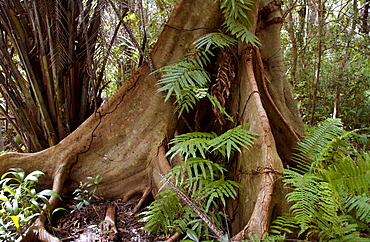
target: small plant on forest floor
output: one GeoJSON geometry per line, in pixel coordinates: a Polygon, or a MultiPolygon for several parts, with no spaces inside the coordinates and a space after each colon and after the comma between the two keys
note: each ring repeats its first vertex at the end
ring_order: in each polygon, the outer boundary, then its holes
{"type": "Polygon", "coordinates": [[[79,201],[75,206],[74,204],[74,209],[70,212],[72,213],[76,211],[76,210],[80,210],[83,206],[89,206],[91,201],[94,196],[95,196],[99,189],[99,183],[101,182],[102,178],[100,174],[99,174],[95,177],[87,177],[88,181],[84,183],[80,182],[79,186],[73,193],[74,196],[75,194],[74,200],[79,201]]]}
{"type": "MultiPolygon", "coordinates": [[[[0,240],[5,241],[16,241],[28,227],[37,217],[40,213],[44,212],[49,220],[51,220],[50,206],[48,197],[52,196],[60,198],[58,194],[52,190],[46,189],[38,193],[35,188],[40,176],[44,175],[44,173],[40,171],[34,171],[27,175],[23,169],[19,168],[13,168],[1,176],[0,184],[1,188],[0,193],[0,201],[1,205],[0,210],[0,240]]],[[[60,210],[62,208],[59,208],[54,211],[60,210]]]]}

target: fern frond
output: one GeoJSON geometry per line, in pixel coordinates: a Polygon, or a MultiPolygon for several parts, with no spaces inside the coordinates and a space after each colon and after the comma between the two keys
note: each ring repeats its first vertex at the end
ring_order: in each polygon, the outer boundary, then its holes
{"type": "Polygon", "coordinates": [[[293,160],[297,165],[297,170],[302,174],[315,170],[317,165],[320,161],[324,151],[328,148],[327,146],[330,141],[341,135],[344,132],[341,128],[342,124],[339,119],[327,119],[319,124],[317,128],[314,129],[310,135],[300,142],[298,142],[296,150],[299,152],[293,156],[293,160]]]}
{"type": "Polygon", "coordinates": [[[193,44],[194,44],[196,49],[200,49],[204,48],[206,52],[207,51],[212,48],[217,48],[224,49],[222,48],[233,46],[237,44],[237,41],[233,38],[220,32],[216,32],[218,33],[209,33],[197,39],[193,44]]]}
{"type": "Polygon", "coordinates": [[[226,110],[216,98],[211,95],[207,93],[207,95],[206,95],[212,104],[213,106],[214,107],[218,109],[220,113],[226,116],[226,119],[232,122],[234,122],[233,118],[226,112],[226,110]]]}
{"type": "Polygon", "coordinates": [[[309,227],[311,233],[321,227],[329,226],[329,224],[335,225],[340,223],[337,215],[338,207],[336,200],[336,197],[333,193],[330,184],[322,180],[322,178],[316,174],[312,174],[308,173],[303,175],[295,171],[289,170],[285,170],[284,173],[285,178],[284,183],[293,186],[294,190],[287,195],[287,201],[295,203],[291,206],[292,213],[296,218],[299,223],[301,229],[300,233],[305,232],[309,227]]]}
{"type": "Polygon", "coordinates": [[[252,0],[220,0],[222,5],[220,5],[223,14],[225,18],[225,22],[226,30],[239,39],[243,42],[251,44],[256,47],[261,44],[260,43],[257,37],[252,33],[249,30],[253,24],[253,19],[249,12],[251,11],[256,12],[255,2],[252,0]]]}
{"type": "Polygon", "coordinates": [[[159,234],[162,230],[165,234],[169,234],[172,230],[171,226],[173,222],[177,217],[178,213],[182,210],[180,205],[178,196],[177,196],[176,192],[170,189],[166,189],[166,190],[158,194],[161,198],[154,201],[148,206],[148,210],[141,213],[144,217],[139,221],[146,222],[144,229],[149,233],[154,234],[159,234]]]}
{"type": "MultiPolygon", "coordinates": [[[[347,156],[336,162],[328,167],[327,174],[329,180],[337,187],[338,191],[341,191],[345,193],[354,195],[361,194],[365,194],[370,197],[370,159],[366,158],[367,156],[363,159],[357,159],[357,161],[352,160],[351,156],[347,156]]],[[[356,157],[360,157],[359,153],[356,157]]]]}
{"type": "Polygon", "coordinates": [[[354,195],[344,196],[343,201],[344,199],[344,209],[345,209],[349,212],[353,213],[355,217],[356,218],[360,221],[366,223],[370,223],[370,197],[364,194],[360,195],[352,196],[354,195]]]}
{"type": "Polygon", "coordinates": [[[166,177],[170,178],[174,176],[178,178],[183,178],[180,180],[176,179],[176,186],[181,186],[185,184],[189,190],[198,190],[203,183],[202,182],[206,180],[210,180],[212,181],[221,177],[226,169],[219,164],[213,162],[209,160],[197,157],[193,157],[195,158],[190,158],[184,161],[181,165],[175,166],[172,170],[166,177]]]}
{"type": "Polygon", "coordinates": [[[182,90],[187,89],[191,87],[203,88],[207,87],[210,82],[210,78],[208,73],[200,66],[191,62],[192,63],[182,61],[172,65],[166,66],[160,69],[161,72],[166,73],[162,77],[157,83],[164,86],[158,89],[158,92],[163,91],[167,91],[167,95],[164,101],[167,101],[173,93],[178,99],[182,94],[182,90]]]}
{"type": "Polygon", "coordinates": [[[168,144],[176,144],[167,152],[166,156],[171,155],[170,159],[172,159],[175,155],[179,153],[183,155],[187,160],[188,156],[196,157],[200,154],[202,158],[206,158],[206,152],[208,152],[209,142],[217,136],[214,132],[210,133],[200,132],[193,132],[179,135],[172,139],[168,144]]]}
{"type": "Polygon", "coordinates": [[[241,152],[240,146],[241,147],[243,147],[247,149],[253,145],[254,140],[255,140],[257,135],[254,133],[247,130],[241,125],[227,131],[219,136],[211,140],[209,144],[210,144],[210,148],[213,148],[211,152],[218,152],[223,155],[230,159],[231,153],[236,150],[240,152],[241,152]]]}
{"type": "Polygon", "coordinates": [[[287,233],[289,234],[294,232],[292,231],[298,228],[299,228],[298,223],[298,222],[295,216],[291,214],[287,214],[285,213],[275,219],[270,227],[270,233],[278,235],[280,235],[283,233],[287,233]]]}
{"type": "Polygon", "coordinates": [[[187,87],[185,88],[187,89],[183,89],[179,94],[175,102],[176,106],[175,112],[178,112],[180,117],[184,110],[188,112],[192,109],[193,109],[197,102],[208,95],[207,93],[208,89],[208,88],[187,87]]]}
{"type": "Polygon", "coordinates": [[[196,193],[201,199],[205,201],[205,211],[208,212],[211,206],[212,205],[216,205],[217,201],[221,201],[223,206],[226,206],[226,198],[235,198],[237,194],[236,189],[236,188],[240,188],[240,184],[234,181],[228,180],[224,180],[222,177],[221,179],[207,182],[205,186],[200,190],[196,193]]]}
{"type": "Polygon", "coordinates": [[[252,46],[257,47],[261,44],[256,36],[248,30],[248,27],[247,27],[241,23],[237,22],[234,22],[227,26],[227,30],[233,35],[237,38],[246,43],[250,43],[252,46]]]}
{"type": "Polygon", "coordinates": [[[184,59],[174,64],[163,67],[156,71],[157,72],[163,73],[162,78],[156,83],[163,86],[156,91],[160,92],[163,91],[167,92],[165,99],[166,102],[172,95],[175,95],[177,107],[176,111],[178,111],[180,116],[184,110],[188,111],[194,107],[195,103],[204,97],[211,81],[208,72],[203,69],[210,62],[209,57],[212,53],[209,51],[196,51],[191,53],[184,59]]]}

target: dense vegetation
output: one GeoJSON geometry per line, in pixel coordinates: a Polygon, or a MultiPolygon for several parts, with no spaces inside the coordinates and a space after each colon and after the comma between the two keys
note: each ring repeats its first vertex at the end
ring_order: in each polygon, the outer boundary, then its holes
{"type": "MultiPolygon", "coordinates": [[[[4,103],[0,111],[6,117],[5,135],[11,149],[21,151],[37,151],[56,144],[99,107],[103,99],[109,97],[134,71],[142,62],[146,62],[154,75],[160,75],[157,91],[165,93],[165,101],[174,101],[179,118],[185,113],[189,113],[202,100],[208,100],[218,123],[222,126],[234,120],[226,111],[224,100],[210,87],[211,77],[208,71],[214,52],[231,52],[237,43],[247,43],[256,48],[260,45],[258,38],[249,31],[253,25],[250,14],[256,11],[253,1],[241,0],[219,0],[225,20],[223,31],[211,33],[200,37],[194,44],[194,48],[180,61],[157,70],[153,69],[149,52],[164,24],[174,1],[138,1],[138,3],[122,1],[81,2],[77,17],[76,40],[71,40],[76,46],[68,48],[83,50],[78,61],[86,61],[82,64],[88,71],[79,77],[82,84],[76,84],[60,93],[60,83],[68,72],[64,68],[74,66],[73,58],[64,56],[69,51],[52,48],[63,40],[50,38],[54,34],[49,33],[48,51],[41,48],[44,40],[28,32],[30,43],[16,43],[22,36],[13,39],[9,37],[11,27],[18,28],[17,21],[22,22],[23,31],[27,31],[26,19],[17,16],[14,24],[5,15],[8,5],[2,4],[3,18],[2,51],[10,55],[1,62],[0,88],[4,103]],[[84,103],[76,104],[64,94],[76,87],[80,91],[82,86],[86,88],[81,92],[84,103]],[[35,72],[43,73],[43,83],[33,78],[35,72]],[[37,70],[30,68],[27,58],[31,58],[37,70]],[[30,116],[40,123],[28,123],[30,116]],[[20,109],[27,106],[35,107],[35,110],[20,109]],[[89,36],[94,27],[100,30],[89,36]],[[29,50],[19,48],[24,44],[29,50]],[[39,55],[30,55],[31,50],[39,55]],[[11,65],[14,71],[6,70],[11,65]],[[111,27],[111,21],[118,23],[111,27]]],[[[370,122],[370,78],[368,1],[341,1],[331,2],[320,0],[316,2],[288,1],[284,7],[285,24],[282,32],[284,59],[287,69],[286,75],[293,87],[303,120],[309,127],[307,137],[297,144],[297,152],[292,160],[293,167],[286,167],[282,177],[285,185],[292,190],[287,196],[287,201],[292,202],[291,213],[278,217],[271,228],[269,239],[273,241],[293,237],[307,240],[336,241],[347,240],[368,241],[370,220],[370,162],[368,129],[370,122]]],[[[227,201],[236,197],[239,184],[227,178],[228,161],[234,154],[252,146],[257,135],[246,130],[246,125],[228,129],[223,133],[190,132],[178,135],[169,144],[167,156],[171,159],[179,154],[185,162],[173,167],[163,180],[167,189],[158,194],[158,199],[149,206],[144,219],[148,222],[145,228],[149,233],[187,234],[186,238],[198,241],[211,232],[219,241],[226,241],[228,224],[225,209],[227,201]]],[[[37,193],[33,187],[42,172],[35,172],[26,177],[24,171],[16,169],[2,176],[14,175],[21,188],[8,184],[9,178],[1,182],[2,224],[14,234],[25,228],[34,217],[45,210],[48,204],[45,196],[58,196],[49,190],[37,193]],[[35,203],[18,205],[23,188],[27,192],[23,196],[33,198],[35,203]],[[28,214],[18,215],[18,206],[28,214]]],[[[41,32],[50,20],[65,25],[63,16],[53,20],[53,15],[47,15],[42,24],[31,23],[41,32]]],[[[33,13],[37,7],[26,4],[28,12],[33,13]]],[[[226,83],[230,80],[217,77],[217,81],[226,83]]]]}

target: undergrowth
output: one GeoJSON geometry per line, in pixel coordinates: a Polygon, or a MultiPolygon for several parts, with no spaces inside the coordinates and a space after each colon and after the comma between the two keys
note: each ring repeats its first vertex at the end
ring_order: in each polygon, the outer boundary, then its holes
{"type": "Polygon", "coordinates": [[[293,159],[296,166],[284,170],[283,180],[286,186],[292,189],[287,196],[287,201],[293,203],[290,214],[285,214],[277,218],[271,227],[271,234],[286,235],[293,234],[297,237],[309,240],[313,236],[319,237],[321,241],[370,241],[370,153],[365,149],[355,149],[354,146],[359,144],[359,137],[364,135],[357,135],[358,130],[350,131],[344,131],[340,119],[328,119],[312,129],[309,135],[302,141],[298,143],[297,152],[293,159]]]}
{"type": "MultiPolygon", "coordinates": [[[[11,168],[9,171],[2,175],[0,182],[1,187],[0,194],[0,202],[1,206],[0,211],[0,239],[3,241],[16,241],[24,232],[36,219],[43,211],[50,222],[52,214],[50,211],[49,197],[52,196],[56,197],[60,199],[60,196],[52,190],[46,189],[39,192],[36,191],[36,186],[39,179],[44,173],[40,171],[34,171],[27,175],[23,169],[19,168],[11,168]]],[[[53,213],[61,209],[63,208],[58,208],[53,211],[53,213]]]]}

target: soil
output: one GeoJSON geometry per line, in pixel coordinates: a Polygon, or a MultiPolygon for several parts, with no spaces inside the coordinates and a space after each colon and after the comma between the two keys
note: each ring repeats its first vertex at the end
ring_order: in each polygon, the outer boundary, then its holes
{"type": "Polygon", "coordinates": [[[132,212],[137,202],[124,202],[121,200],[108,201],[100,198],[95,198],[88,206],[84,206],[78,210],[76,208],[76,200],[71,200],[66,202],[64,208],[68,211],[60,210],[53,216],[52,226],[48,226],[49,232],[63,241],[75,241],[82,242],[99,241],[103,242],[110,241],[136,241],[141,242],[164,241],[167,239],[163,236],[157,236],[148,234],[144,231],[143,227],[145,223],[138,221],[143,217],[140,213],[134,214],[132,212]],[[109,216],[115,223],[115,228],[110,225],[108,216],[106,217],[108,207],[116,217],[109,216]]]}

